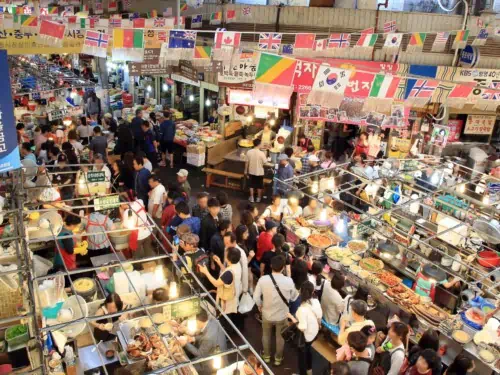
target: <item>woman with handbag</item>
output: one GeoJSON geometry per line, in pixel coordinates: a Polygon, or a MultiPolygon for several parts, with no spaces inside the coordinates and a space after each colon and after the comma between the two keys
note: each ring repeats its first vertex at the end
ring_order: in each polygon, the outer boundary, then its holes
{"type": "Polygon", "coordinates": [[[301,304],[296,314],[296,318],[291,315],[288,316],[294,323],[298,323],[297,328],[301,331],[304,336],[303,345],[299,339],[298,352],[298,359],[299,375],[307,375],[307,371],[312,369],[312,344],[316,338],[319,331],[322,314],[321,306],[318,300],[313,298],[314,286],[310,281],[307,281],[302,284],[300,292],[301,304]]]}

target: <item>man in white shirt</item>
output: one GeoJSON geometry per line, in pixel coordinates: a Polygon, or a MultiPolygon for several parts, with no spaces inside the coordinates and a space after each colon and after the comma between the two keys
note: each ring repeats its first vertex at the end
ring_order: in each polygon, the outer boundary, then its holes
{"type": "Polygon", "coordinates": [[[132,233],[129,238],[129,245],[134,254],[134,259],[142,259],[146,257],[150,257],[155,255],[151,239],[151,229],[148,227],[152,225],[149,221],[143,201],[140,199],[136,199],[136,200],[127,204],[122,204],[120,207],[121,216],[125,228],[138,231],[136,244],[134,243],[132,233]]]}
{"type": "Polygon", "coordinates": [[[260,202],[262,198],[263,191],[264,185],[264,166],[267,161],[267,155],[262,151],[260,149],[261,140],[258,138],[253,140],[254,148],[248,151],[246,155],[245,174],[249,177],[250,202],[254,202],[254,190],[257,189],[257,195],[256,202],[260,202]]]}
{"type": "Polygon", "coordinates": [[[166,189],[161,183],[158,177],[154,175],[151,175],[148,181],[151,188],[149,193],[148,208],[148,212],[154,220],[159,227],[161,224],[161,220],[163,208],[163,204],[165,200],[166,196],[166,189]]]}
{"type": "Polygon", "coordinates": [[[105,165],[104,158],[102,154],[97,153],[94,157],[94,161],[95,165],[93,169],[95,171],[99,171],[104,172],[105,176],[105,178],[104,182],[100,182],[105,186],[106,194],[108,194],[111,192],[111,177],[112,175],[110,169],[105,165]]]}
{"type": "Polygon", "coordinates": [[[264,352],[262,357],[267,364],[271,361],[271,340],[273,327],[276,327],[276,350],[274,363],[277,367],[282,363],[283,357],[284,341],[281,335],[282,329],[288,325],[287,317],[289,312],[289,302],[296,300],[299,296],[292,279],[282,274],[285,264],[285,258],[279,255],[272,258],[271,262],[272,274],[261,277],[258,282],[254,294],[254,300],[262,314],[263,340],[263,344],[264,352]]]}

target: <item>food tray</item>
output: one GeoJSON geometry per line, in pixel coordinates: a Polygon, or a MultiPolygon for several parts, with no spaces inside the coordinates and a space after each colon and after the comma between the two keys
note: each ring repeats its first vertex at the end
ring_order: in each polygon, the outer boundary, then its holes
{"type": "Polygon", "coordinates": [[[384,263],[381,261],[377,259],[369,257],[370,258],[363,258],[359,263],[360,266],[364,269],[370,272],[377,272],[381,271],[384,267],[384,263]]]}
{"type": "Polygon", "coordinates": [[[461,330],[454,330],[451,335],[452,338],[459,343],[464,345],[470,343],[473,337],[470,333],[469,333],[465,331],[461,330]],[[460,337],[463,336],[465,337],[460,337]]]}
{"type": "Polygon", "coordinates": [[[352,240],[348,242],[347,247],[354,253],[364,252],[364,251],[368,250],[369,245],[368,244],[366,241],[358,240],[352,240]]]}
{"type": "Polygon", "coordinates": [[[391,288],[398,285],[402,283],[402,279],[387,271],[379,271],[381,272],[377,273],[377,277],[381,283],[391,288]]]}

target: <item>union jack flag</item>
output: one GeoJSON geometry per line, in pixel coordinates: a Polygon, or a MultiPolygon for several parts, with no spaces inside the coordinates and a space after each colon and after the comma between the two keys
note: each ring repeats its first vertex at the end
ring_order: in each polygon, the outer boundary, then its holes
{"type": "Polygon", "coordinates": [[[328,48],[348,48],[350,45],[350,34],[343,34],[335,33],[330,35],[328,43],[328,48]]]}
{"type": "Polygon", "coordinates": [[[245,16],[249,16],[251,13],[251,7],[244,7],[242,10],[242,14],[245,16]]]}
{"type": "Polygon", "coordinates": [[[416,80],[416,81],[413,87],[410,92],[409,97],[412,97],[427,98],[431,97],[434,92],[436,88],[438,83],[437,81],[427,80],[416,80]]]}
{"type": "Polygon", "coordinates": [[[384,29],[384,33],[388,33],[395,32],[396,30],[396,21],[394,20],[386,22],[385,22],[383,27],[384,29]]]}
{"type": "Polygon", "coordinates": [[[109,21],[109,26],[112,28],[117,28],[121,27],[121,21],[123,20],[116,18],[110,18],[109,21]]]}
{"type": "Polygon", "coordinates": [[[260,33],[259,40],[259,49],[263,50],[274,51],[278,51],[280,47],[282,38],[282,34],[278,33],[260,33]]]}
{"type": "Polygon", "coordinates": [[[500,100],[500,91],[496,91],[496,90],[500,90],[500,82],[492,82],[489,87],[489,88],[494,90],[492,90],[484,89],[482,95],[482,99],[489,100],[500,100]]]}
{"type": "Polygon", "coordinates": [[[193,31],[185,31],[184,34],[184,38],[187,39],[192,40],[196,40],[197,34],[197,32],[193,31]]]}
{"type": "Polygon", "coordinates": [[[157,28],[165,27],[165,19],[163,18],[155,18],[154,21],[154,27],[157,28]]]}

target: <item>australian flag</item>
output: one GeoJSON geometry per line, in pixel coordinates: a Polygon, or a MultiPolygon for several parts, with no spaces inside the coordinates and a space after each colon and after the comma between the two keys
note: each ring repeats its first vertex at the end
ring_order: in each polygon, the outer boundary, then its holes
{"type": "Polygon", "coordinates": [[[196,39],[196,32],[191,31],[187,31],[171,30],[169,37],[169,48],[174,48],[193,49],[195,45],[196,39]]]}
{"type": "Polygon", "coordinates": [[[282,54],[286,54],[291,55],[293,54],[294,46],[293,44],[283,44],[282,47],[282,54]]]}

